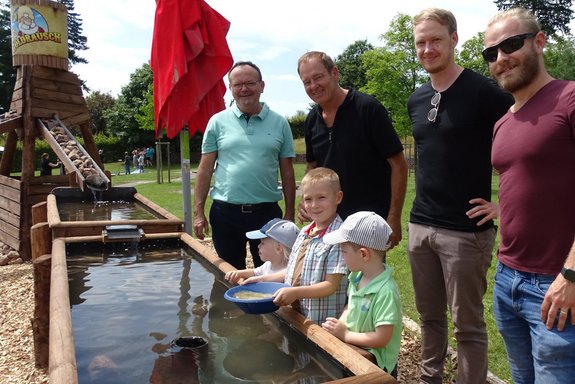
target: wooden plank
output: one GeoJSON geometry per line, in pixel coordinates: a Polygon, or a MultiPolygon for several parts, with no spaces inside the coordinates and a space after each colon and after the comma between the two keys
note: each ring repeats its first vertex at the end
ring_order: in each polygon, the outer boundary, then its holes
{"type": "Polygon", "coordinates": [[[51,263],[51,254],[45,254],[33,258],[34,276],[34,284],[35,302],[34,317],[32,320],[35,358],[36,366],[47,368],[49,359],[49,319],[50,313],[49,309],[50,303],[50,285],[51,263]]]}
{"type": "Polygon", "coordinates": [[[0,184],[3,184],[9,186],[13,188],[21,189],[22,185],[22,183],[21,181],[11,177],[3,175],[0,175],[0,184]]]}
{"type": "Polygon", "coordinates": [[[21,211],[20,207],[22,202],[18,201],[14,201],[6,199],[0,199],[0,209],[7,210],[5,211],[16,213],[20,213],[21,211]]]}
{"type": "Polygon", "coordinates": [[[34,66],[32,70],[32,75],[34,79],[38,79],[37,78],[66,83],[81,86],[81,82],[76,74],[72,72],[66,70],[60,70],[48,67],[34,66]]]}
{"type": "Polygon", "coordinates": [[[0,241],[1,241],[9,246],[13,249],[19,251],[21,246],[21,242],[19,237],[15,237],[11,235],[0,230],[0,241]]]}
{"type": "MultiPolygon", "coordinates": [[[[90,116],[89,112],[85,112],[83,113],[82,113],[63,118],[60,115],[60,118],[64,124],[69,127],[82,124],[90,121],[90,116]]],[[[86,139],[86,137],[83,138],[86,139]]]]}
{"type": "Polygon", "coordinates": [[[64,93],[57,91],[47,90],[39,88],[32,88],[32,96],[34,100],[52,100],[72,104],[85,106],[87,109],[86,101],[82,95],[73,95],[68,93],[64,93]]]}
{"type": "Polygon", "coordinates": [[[51,194],[49,195],[48,195],[46,200],[47,206],[47,221],[51,227],[59,225],[61,223],[57,205],[57,200],[55,196],[56,195],[51,194]]]}
{"type": "Polygon", "coordinates": [[[0,162],[0,184],[9,185],[15,188],[20,189],[20,181],[13,183],[12,184],[11,180],[15,180],[10,177],[10,173],[14,160],[17,147],[18,137],[16,131],[10,131],[7,135],[6,141],[4,145],[4,152],[1,157],[0,162]]]}
{"type": "Polygon", "coordinates": [[[361,375],[330,381],[325,384],[394,384],[398,382],[391,376],[383,371],[379,372],[372,372],[361,375]]]}
{"type": "Polygon", "coordinates": [[[20,223],[20,212],[14,212],[0,208],[0,221],[7,223],[15,227],[19,227],[20,223]]]}
{"type": "Polygon", "coordinates": [[[8,133],[9,132],[22,127],[22,118],[23,117],[19,116],[14,118],[4,120],[0,122],[0,134],[8,133]]]}
{"type": "Polygon", "coordinates": [[[21,192],[19,188],[15,188],[5,184],[0,184],[0,196],[1,196],[5,199],[6,199],[13,201],[18,202],[20,201],[20,194],[21,192]]]}
{"type": "MultiPolygon", "coordinates": [[[[31,100],[32,104],[32,114],[36,109],[40,110],[51,109],[54,113],[64,111],[71,112],[82,113],[88,110],[86,104],[72,104],[64,102],[60,102],[51,100],[43,100],[34,98],[31,100]]],[[[35,117],[37,115],[32,115],[35,117]]]]}
{"type": "Polygon", "coordinates": [[[78,384],[77,368],[75,356],[74,342],[70,310],[69,291],[65,244],[62,240],[58,239],[53,241],[52,254],[52,260],[50,294],[49,352],[49,383],[59,383],[78,384]]]}
{"type": "Polygon", "coordinates": [[[53,136],[45,125],[41,120],[37,120],[37,125],[42,134],[54,152],[60,160],[64,165],[67,171],[74,174],[79,184],[83,184],[84,178],[80,171],[73,163],[68,157],[65,153],[63,149],[53,136]]]}
{"type": "Polygon", "coordinates": [[[39,223],[46,222],[47,224],[47,204],[46,200],[32,206],[32,224],[34,225],[39,223]]]}
{"type": "Polygon", "coordinates": [[[41,256],[45,254],[50,254],[52,247],[52,234],[49,226],[47,222],[41,222],[34,225],[30,228],[31,234],[31,251],[32,261],[41,256]]]}
{"type": "Polygon", "coordinates": [[[83,95],[82,94],[81,84],[72,84],[59,81],[54,81],[54,79],[50,79],[34,78],[33,80],[32,87],[42,89],[61,92],[79,96],[83,95]]]}
{"type": "Polygon", "coordinates": [[[54,117],[54,115],[58,115],[61,120],[65,120],[69,118],[85,112],[86,111],[70,111],[49,109],[36,106],[38,107],[34,107],[32,112],[34,117],[44,119],[50,119],[54,117]]]}
{"type": "Polygon", "coordinates": [[[2,232],[14,238],[19,238],[20,234],[19,227],[17,226],[12,225],[6,222],[0,222],[0,232],[2,232]]]}

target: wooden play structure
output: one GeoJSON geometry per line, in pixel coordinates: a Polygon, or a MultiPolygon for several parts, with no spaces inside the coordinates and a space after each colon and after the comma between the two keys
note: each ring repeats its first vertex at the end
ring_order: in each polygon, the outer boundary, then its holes
{"type": "Polygon", "coordinates": [[[84,140],[84,146],[77,145],[79,153],[92,164],[91,169],[109,182],[109,175],[103,174],[101,161],[90,129],[88,109],[82,91],[82,84],[78,76],[68,70],[67,11],[65,6],[57,2],[44,0],[11,0],[12,18],[18,21],[18,31],[12,31],[13,55],[13,64],[17,69],[17,76],[9,111],[0,117],[0,134],[6,135],[5,149],[0,162],[0,194],[4,197],[0,202],[0,240],[19,252],[23,260],[31,260],[30,242],[31,208],[34,204],[44,201],[52,189],[59,186],[76,186],[83,190],[85,185],[86,170],[73,162],[61,142],[56,141],[48,127],[58,126],[67,136],[66,143],[77,143],[71,130],[76,129],[84,140]],[[66,169],[66,175],[36,176],[35,171],[39,162],[35,154],[35,141],[40,138],[47,140],[54,152],[66,169]],[[21,176],[11,176],[10,172],[15,162],[18,143],[21,143],[22,154],[21,163],[21,176]]]}

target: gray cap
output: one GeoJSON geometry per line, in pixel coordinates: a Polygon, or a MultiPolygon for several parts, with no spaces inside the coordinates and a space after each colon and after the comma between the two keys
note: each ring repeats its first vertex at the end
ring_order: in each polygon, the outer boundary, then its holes
{"type": "Polygon", "coordinates": [[[384,251],[388,249],[389,245],[389,238],[392,232],[391,228],[383,218],[374,212],[361,211],[348,216],[339,228],[331,232],[327,233],[322,237],[325,244],[337,244],[346,242],[350,242],[368,248],[384,251]]]}
{"type": "Polygon", "coordinates": [[[271,220],[258,230],[247,232],[246,237],[250,239],[260,239],[268,237],[282,244],[291,250],[298,234],[299,230],[293,222],[276,218],[271,220]]]}

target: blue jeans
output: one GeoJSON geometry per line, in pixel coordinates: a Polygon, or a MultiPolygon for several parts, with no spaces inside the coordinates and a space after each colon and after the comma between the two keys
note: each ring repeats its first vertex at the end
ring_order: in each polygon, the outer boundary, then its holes
{"type": "Polygon", "coordinates": [[[493,291],[493,303],[495,320],[505,343],[513,380],[515,384],[532,383],[550,384],[571,383],[575,382],[575,327],[570,324],[570,317],[568,318],[563,331],[559,332],[555,325],[552,330],[548,330],[540,317],[540,310],[546,291],[557,276],[521,272],[506,266],[498,262],[493,291]]]}
{"type": "Polygon", "coordinates": [[[232,265],[237,269],[246,269],[246,264],[245,260],[247,255],[246,246],[247,242],[249,241],[250,248],[255,268],[263,264],[259,256],[258,246],[260,241],[247,239],[246,232],[259,229],[269,221],[274,218],[282,218],[282,213],[281,209],[277,203],[266,203],[250,205],[236,205],[225,202],[214,200],[210,212],[210,221],[212,229],[212,240],[218,256],[232,265]]]}

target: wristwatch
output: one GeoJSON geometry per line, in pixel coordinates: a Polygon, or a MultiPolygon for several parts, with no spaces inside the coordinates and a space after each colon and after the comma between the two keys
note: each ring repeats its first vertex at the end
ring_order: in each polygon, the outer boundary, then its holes
{"type": "Polygon", "coordinates": [[[563,267],[561,271],[561,273],[565,279],[571,282],[574,282],[575,284],[575,270],[570,269],[563,267]]]}

